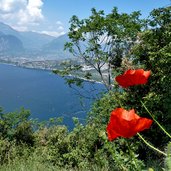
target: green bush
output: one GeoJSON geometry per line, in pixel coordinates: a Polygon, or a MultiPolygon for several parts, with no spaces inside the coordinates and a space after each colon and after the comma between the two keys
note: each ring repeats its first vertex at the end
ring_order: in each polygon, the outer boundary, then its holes
{"type": "MultiPolygon", "coordinates": [[[[150,15],[150,19],[148,23],[149,28],[141,33],[139,35],[139,39],[140,43],[135,46],[132,52],[132,54],[134,61],[133,61],[136,67],[142,67],[147,70],[151,70],[151,76],[147,85],[134,87],[127,90],[128,96],[128,106],[134,107],[138,111],[141,116],[149,117],[147,111],[145,110],[140,102],[141,99],[145,104],[148,109],[153,115],[167,131],[171,133],[171,114],[170,116],[171,110],[171,87],[170,89],[171,81],[171,77],[170,75],[171,71],[171,67],[169,67],[171,64],[171,18],[171,12],[170,14],[171,7],[167,7],[165,8],[161,8],[153,10],[150,15]]],[[[148,132],[148,139],[156,146],[164,149],[167,144],[169,139],[161,130],[154,122],[151,131],[148,132]],[[160,141],[158,140],[160,136],[160,141]]]]}
{"type": "Polygon", "coordinates": [[[18,145],[17,146],[16,141],[10,141],[6,139],[1,139],[0,142],[0,162],[1,166],[3,164],[7,164],[11,163],[16,160],[24,158],[25,159],[27,159],[32,151],[33,150],[26,145],[27,144],[22,144],[18,145]]]}
{"type": "Polygon", "coordinates": [[[0,114],[0,137],[5,138],[6,138],[11,141],[14,140],[17,142],[15,143],[24,143],[28,144],[33,145],[34,141],[32,125],[31,121],[29,121],[30,112],[28,110],[24,110],[23,107],[19,112],[1,113],[0,114]]]}
{"type": "Polygon", "coordinates": [[[171,169],[171,142],[169,142],[167,146],[167,148],[166,153],[167,151],[167,156],[165,160],[165,165],[167,166],[165,166],[168,171],[170,171],[171,169]]]}
{"type": "MultiPolygon", "coordinates": [[[[149,28],[139,33],[139,43],[131,50],[130,63],[136,68],[143,68],[146,70],[151,70],[152,74],[147,84],[121,90],[116,84],[113,90],[103,95],[103,97],[94,103],[91,110],[88,115],[86,125],[80,124],[78,119],[74,118],[75,126],[70,133],[66,126],[61,126],[52,119],[53,125],[49,122],[42,124],[36,124],[29,119],[30,113],[22,108],[20,112],[13,112],[5,114],[0,110],[0,159],[1,169],[15,167],[19,168],[40,170],[45,168],[53,170],[57,169],[62,170],[83,170],[138,171],[146,170],[150,167],[157,170],[161,170],[164,165],[164,158],[158,155],[143,144],[136,136],[129,139],[119,138],[112,142],[107,141],[106,128],[112,110],[118,107],[123,107],[126,109],[134,108],[138,114],[144,117],[150,117],[145,109],[142,105],[141,101],[143,101],[149,110],[162,125],[166,128],[168,132],[171,132],[171,91],[170,87],[171,83],[171,67],[169,67],[171,64],[171,29],[170,14],[171,7],[156,9],[151,13],[151,17],[148,23],[149,28]],[[27,163],[25,167],[23,163],[27,163]]],[[[144,131],[142,134],[148,141],[161,149],[165,150],[168,143],[167,150],[168,157],[165,160],[166,169],[170,169],[170,146],[169,139],[154,122],[150,130],[144,131]]],[[[116,72],[121,72],[125,67],[121,66],[116,72]]]]}

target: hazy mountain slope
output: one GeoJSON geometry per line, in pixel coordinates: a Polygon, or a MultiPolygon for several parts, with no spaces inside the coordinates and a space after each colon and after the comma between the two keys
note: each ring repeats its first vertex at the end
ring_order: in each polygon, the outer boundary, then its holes
{"type": "Polygon", "coordinates": [[[27,49],[38,49],[42,48],[42,46],[50,42],[54,39],[56,38],[45,34],[42,34],[34,32],[20,32],[20,36],[21,36],[20,38],[22,41],[24,45],[27,49]]]}
{"type": "Polygon", "coordinates": [[[11,35],[15,36],[22,41],[24,48],[32,50],[33,49],[40,49],[41,47],[54,39],[56,38],[48,35],[47,35],[34,32],[20,32],[15,30],[6,24],[5,24],[1,22],[0,23],[0,32],[1,32],[6,35],[11,35]]]}
{"type": "Polygon", "coordinates": [[[0,33],[0,53],[3,54],[9,55],[10,54],[19,54],[24,52],[24,48],[22,43],[16,36],[10,35],[4,35],[0,33]]]}
{"type": "Polygon", "coordinates": [[[65,43],[69,41],[69,39],[67,35],[68,34],[65,34],[53,40],[49,43],[47,43],[47,44],[43,46],[44,51],[50,51],[63,50],[64,48],[65,43]]]}
{"type": "Polygon", "coordinates": [[[4,33],[3,34],[16,36],[17,37],[19,38],[20,37],[20,33],[9,26],[8,25],[1,22],[0,23],[0,32],[4,33]]]}
{"type": "Polygon", "coordinates": [[[64,47],[65,43],[69,41],[67,34],[61,36],[57,38],[44,34],[42,34],[34,32],[20,32],[15,30],[6,24],[0,22],[0,54],[3,58],[3,54],[9,55],[10,56],[12,51],[13,54],[17,54],[17,57],[24,57],[28,58],[33,59],[37,58],[43,60],[55,60],[69,58],[73,57],[68,51],[64,51],[64,47]]]}
{"type": "Polygon", "coordinates": [[[69,39],[67,34],[65,34],[53,40],[49,43],[48,43],[45,45],[43,47],[41,51],[41,53],[49,56],[50,57],[54,58],[54,57],[59,59],[72,58],[73,56],[72,54],[67,51],[64,51],[64,46],[66,42],[69,42],[69,39]]]}

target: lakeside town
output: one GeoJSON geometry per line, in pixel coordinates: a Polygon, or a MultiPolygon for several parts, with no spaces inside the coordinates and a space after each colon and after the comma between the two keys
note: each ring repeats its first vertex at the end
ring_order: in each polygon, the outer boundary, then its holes
{"type": "MultiPolygon", "coordinates": [[[[98,74],[94,69],[94,68],[85,64],[81,60],[77,58],[63,59],[52,59],[48,60],[48,59],[41,56],[38,56],[34,58],[23,57],[19,57],[15,56],[14,57],[8,56],[0,56],[0,63],[7,64],[30,69],[36,69],[53,71],[54,70],[63,70],[63,68],[62,63],[67,62],[71,62],[74,64],[78,64],[82,67],[81,68],[78,72],[77,70],[76,77],[78,77],[84,79],[84,75],[88,73],[91,73],[91,79],[85,79],[94,82],[100,82],[101,84],[101,80],[98,74]]],[[[105,64],[103,68],[104,73],[104,75],[107,67],[105,64]]],[[[74,76],[73,74],[72,76],[74,76]]]]}

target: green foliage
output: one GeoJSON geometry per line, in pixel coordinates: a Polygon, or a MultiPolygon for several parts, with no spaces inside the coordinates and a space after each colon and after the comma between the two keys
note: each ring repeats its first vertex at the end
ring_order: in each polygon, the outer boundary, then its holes
{"type": "Polygon", "coordinates": [[[122,106],[121,101],[122,103],[126,100],[126,96],[125,98],[124,93],[118,92],[116,92],[110,91],[101,98],[102,99],[96,100],[96,101],[92,107],[92,109],[89,114],[89,117],[88,122],[92,122],[98,124],[100,126],[102,124],[106,125],[108,123],[111,111],[116,108],[122,106]]]}
{"type": "Polygon", "coordinates": [[[63,70],[53,70],[53,73],[58,74],[62,76],[71,75],[73,73],[78,71],[82,69],[82,66],[78,64],[73,64],[72,60],[69,60],[65,61],[61,63],[61,68],[62,66],[63,70]]]}
{"type": "Polygon", "coordinates": [[[166,168],[168,171],[170,171],[171,169],[171,142],[169,142],[167,146],[167,156],[165,160],[166,168]]]}
{"type": "MultiPolygon", "coordinates": [[[[85,65],[89,66],[93,68],[95,73],[99,75],[101,80],[104,84],[108,90],[111,89],[111,71],[112,67],[121,67],[122,58],[126,55],[130,53],[130,50],[133,45],[135,40],[136,40],[137,34],[141,29],[143,25],[143,20],[139,19],[140,12],[134,12],[129,15],[125,13],[120,14],[116,8],[112,8],[114,9],[106,16],[103,10],[97,11],[94,7],[91,11],[91,15],[89,18],[80,20],[77,16],[73,16],[70,21],[70,30],[68,35],[71,41],[65,44],[65,49],[67,49],[75,56],[85,65]]],[[[64,67],[64,70],[62,72],[56,72],[59,74],[68,74],[73,72],[72,68],[68,67],[64,67]]],[[[93,75],[88,73],[88,79],[92,79],[93,75]]],[[[87,74],[82,77],[87,78],[87,74]]],[[[77,75],[76,71],[73,75],[77,75]]],[[[80,70],[80,67],[75,69],[80,70]]]]}
{"type": "Polygon", "coordinates": [[[137,156],[134,151],[137,149],[134,143],[128,142],[123,139],[120,141],[116,141],[116,143],[112,143],[108,142],[104,130],[105,124],[101,129],[95,124],[87,124],[86,126],[82,126],[78,122],[77,125],[72,132],[68,132],[66,128],[60,126],[51,128],[45,131],[46,139],[39,141],[42,143],[43,141],[43,147],[40,148],[40,144],[37,144],[41,151],[44,157],[44,162],[49,162],[54,164],[60,167],[64,166],[70,168],[89,169],[92,165],[97,166],[101,168],[111,168],[108,170],[119,170],[124,168],[124,170],[137,170],[141,168],[142,162],[138,160],[137,156]],[[130,156],[131,153],[131,158],[130,156]]]}
{"type": "MultiPolygon", "coordinates": [[[[70,169],[79,170],[99,170],[99,168],[103,170],[140,170],[143,165],[142,161],[138,160],[138,155],[136,155],[137,146],[132,141],[127,141],[123,139],[119,140],[114,143],[108,142],[105,132],[106,124],[97,125],[97,123],[91,121],[85,126],[81,125],[75,117],[74,121],[76,125],[74,129],[70,133],[67,128],[68,127],[57,125],[53,125],[49,127],[42,127],[33,133],[34,141],[34,145],[30,146],[27,141],[22,143],[17,143],[18,137],[14,136],[12,140],[3,137],[0,141],[0,160],[3,169],[3,165],[9,166],[14,164],[18,165],[19,160],[21,163],[21,165],[15,167],[24,167],[22,163],[24,160],[26,164],[26,168],[31,164],[30,161],[31,161],[39,167],[43,167],[47,165],[47,167],[56,168],[70,169]]],[[[19,130],[23,127],[24,121],[18,125],[19,130]]],[[[23,132],[19,135],[24,137],[23,132]]]]}
{"type": "MultiPolygon", "coordinates": [[[[30,113],[22,109],[20,112],[11,112],[4,115],[0,109],[0,165],[0,169],[9,168],[15,165],[21,170],[20,168],[36,170],[51,170],[82,170],[141,171],[149,168],[149,170],[161,170],[164,165],[163,158],[147,148],[136,136],[132,138],[128,139],[119,138],[112,142],[108,142],[106,134],[106,127],[112,110],[118,107],[123,107],[126,109],[134,108],[138,114],[144,117],[150,117],[140,102],[141,99],[148,109],[161,124],[166,128],[168,132],[171,132],[171,104],[171,91],[170,87],[171,83],[171,49],[171,18],[170,14],[171,7],[164,8],[152,10],[149,20],[145,21],[139,19],[140,12],[134,12],[129,15],[124,13],[120,15],[115,7],[110,14],[105,15],[103,11],[97,11],[92,8],[92,15],[87,19],[80,20],[75,16],[72,17],[69,35],[72,41],[65,46],[74,54],[84,58],[87,65],[93,66],[101,74],[101,78],[107,86],[111,84],[109,80],[106,82],[101,71],[103,64],[110,64],[108,69],[115,69],[112,73],[122,72],[127,66],[126,59],[131,59],[135,68],[143,68],[147,70],[151,70],[152,75],[149,80],[148,84],[129,88],[122,90],[115,84],[114,89],[103,95],[103,97],[94,103],[88,117],[86,125],[80,124],[78,119],[74,118],[75,128],[69,132],[66,126],[59,125],[58,119],[51,119],[44,124],[35,123],[34,121],[29,120],[30,113]],[[143,22],[147,24],[145,30],[142,30],[143,22]],[[86,48],[81,44],[85,42],[86,48]],[[137,39],[138,34],[138,43],[134,43],[137,39]],[[124,57],[128,54],[128,58],[124,57]]],[[[151,129],[142,133],[150,143],[165,150],[167,143],[167,156],[165,160],[166,169],[171,169],[171,150],[171,146],[170,141],[158,127],[154,122],[151,129]]],[[[59,74],[67,75],[81,70],[81,64],[64,63],[64,71],[53,71],[59,74]]],[[[68,80],[70,85],[77,83],[80,87],[82,85],[78,78],[68,80]]],[[[91,79],[91,73],[86,73],[85,78],[91,79]]]]}
{"type": "Polygon", "coordinates": [[[32,125],[31,121],[25,121],[21,123],[17,126],[17,127],[15,131],[14,137],[15,137],[16,142],[21,143],[25,143],[31,145],[35,144],[34,143],[34,139],[32,125]]]}
{"type": "Polygon", "coordinates": [[[32,145],[34,142],[32,126],[30,121],[28,121],[29,115],[30,117],[30,113],[28,110],[24,110],[23,107],[20,112],[0,113],[0,137],[8,139],[11,141],[15,139],[17,143],[26,143],[32,145]]]}
{"type": "MultiPolygon", "coordinates": [[[[159,122],[165,127],[167,131],[171,133],[171,125],[170,127],[171,119],[171,91],[170,87],[171,83],[171,67],[169,67],[171,64],[171,12],[170,14],[171,7],[162,8],[156,9],[151,12],[150,19],[148,22],[149,28],[145,31],[139,35],[139,39],[140,43],[135,46],[133,51],[133,55],[134,63],[137,67],[142,67],[147,70],[151,70],[151,76],[147,85],[130,88],[128,93],[128,105],[132,107],[133,105],[137,109],[140,114],[147,117],[148,115],[144,108],[142,106],[138,99],[141,99],[145,104],[148,109],[159,122]]],[[[149,135],[151,142],[158,146],[162,148],[166,145],[168,141],[168,137],[163,134],[161,130],[154,124],[149,135]],[[160,137],[161,141],[158,141],[158,137],[160,137]]]]}
{"type": "MultiPolygon", "coordinates": [[[[68,60],[66,61],[65,61],[61,63],[61,68],[63,69],[59,69],[53,70],[53,73],[57,74],[65,78],[67,84],[71,87],[73,86],[71,85],[76,85],[80,87],[82,87],[83,81],[84,80],[79,78],[79,74],[82,68],[81,64],[71,61],[73,60],[68,60]],[[77,76],[77,77],[75,76],[76,74],[77,76]]],[[[85,78],[90,80],[91,76],[90,74],[87,75],[86,73],[85,78]]]]}
{"type": "Polygon", "coordinates": [[[0,163],[1,165],[6,164],[12,163],[13,161],[23,158],[27,159],[29,156],[32,150],[30,149],[32,148],[27,148],[29,147],[25,144],[23,144],[17,145],[17,144],[15,140],[14,141],[10,141],[6,139],[0,139],[0,163]]]}

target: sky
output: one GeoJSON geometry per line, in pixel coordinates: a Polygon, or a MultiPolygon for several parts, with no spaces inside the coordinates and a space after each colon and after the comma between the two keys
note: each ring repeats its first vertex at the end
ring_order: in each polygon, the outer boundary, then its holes
{"type": "Polygon", "coordinates": [[[91,14],[91,8],[95,8],[98,10],[104,10],[106,15],[112,11],[113,7],[117,7],[120,13],[124,12],[126,13],[130,13],[134,11],[141,11],[142,18],[146,18],[149,14],[154,8],[164,7],[171,4],[171,0],[0,0],[0,22],[2,22],[9,25],[15,29],[19,31],[33,31],[48,34],[57,37],[64,34],[68,32],[70,24],[69,23],[70,18],[74,15],[78,16],[81,19],[88,18],[91,14]]]}

